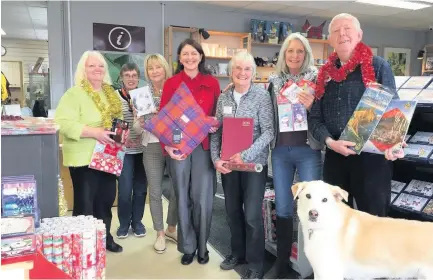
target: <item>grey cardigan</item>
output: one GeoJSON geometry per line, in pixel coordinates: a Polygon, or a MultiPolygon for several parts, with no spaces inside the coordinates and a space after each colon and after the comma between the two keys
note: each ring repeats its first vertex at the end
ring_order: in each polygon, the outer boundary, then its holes
{"type": "MultiPolygon", "coordinates": [[[[251,147],[241,153],[241,157],[244,162],[267,165],[269,153],[269,145],[274,137],[274,115],[272,103],[269,94],[265,89],[254,84],[252,84],[247,93],[242,96],[238,108],[233,95],[234,86],[220,95],[217,103],[216,114],[217,119],[222,122],[224,117],[254,118],[253,143],[251,147]],[[226,108],[232,108],[228,111],[226,108]]],[[[210,135],[210,143],[212,162],[220,159],[221,144],[222,136],[222,125],[218,131],[210,135]]]]}

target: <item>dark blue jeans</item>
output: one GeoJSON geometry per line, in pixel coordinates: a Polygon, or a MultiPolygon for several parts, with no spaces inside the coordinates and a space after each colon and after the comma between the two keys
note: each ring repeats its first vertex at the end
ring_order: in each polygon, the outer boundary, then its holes
{"type": "Polygon", "coordinates": [[[307,146],[277,146],[272,151],[271,155],[273,180],[275,192],[276,213],[278,217],[287,218],[293,216],[293,195],[291,191],[291,187],[293,183],[296,169],[297,169],[300,181],[305,181],[322,180],[322,165],[321,152],[318,150],[314,150],[307,146]]]}
{"type": "Polygon", "coordinates": [[[142,221],[143,216],[147,191],[147,180],[144,169],[143,162],[143,153],[137,154],[125,154],[124,163],[121,175],[118,178],[118,214],[119,222],[121,227],[128,227],[142,221]]]}

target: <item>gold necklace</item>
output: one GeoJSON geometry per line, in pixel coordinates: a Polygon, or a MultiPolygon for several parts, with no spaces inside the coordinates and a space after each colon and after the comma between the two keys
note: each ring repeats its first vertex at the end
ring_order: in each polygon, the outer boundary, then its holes
{"type": "Polygon", "coordinates": [[[107,84],[103,83],[102,86],[102,91],[105,95],[107,99],[108,103],[107,105],[102,102],[98,92],[95,91],[87,80],[84,79],[81,83],[81,86],[92,99],[100,113],[101,114],[102,124],[104,128],[109,129],[111,128],[113,119],[122,117],[122,104],[117,94],[111,86],[107,84]]]}

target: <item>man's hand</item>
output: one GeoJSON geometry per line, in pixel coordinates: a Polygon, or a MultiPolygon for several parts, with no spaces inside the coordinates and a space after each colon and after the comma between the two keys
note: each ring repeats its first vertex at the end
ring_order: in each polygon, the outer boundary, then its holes
{"type": "Polygon", "coordinates": [[[314,95],[308,93],[304,91],[303,91],[298,94],[298,96],[299,102],[305,106],[305,107],[308,111],[310,110],[312,105],[314,101],[314,95]]]}
{"type": "Polygon", "coordinates": [[[185,154],[178,153],[180,154],[176,153],[177,149],[172,147],[166,146],[165,145],[165,149],[171,158],[175,160],[183,160],[187,157],[186,156],[185,154]]]}
{"type": "Polygon", "coordinates": [[[340,140],[334,140],[330,138],[327,138],[326,141],[327,146],[332,150],[344,156],[354,155],[357,153],[349,148],[350,147],[352,147],[356,145],[356,143],[348,141],[340,140]]]}
{"type": "Polygon", "coordinates": [[[408,145],[407,146],[406,142],[402,142],[402,148],[401,148],[397,151],[393,151],[393,149],[392,148],[385,150],[384,154],[386,159],[389,160],[394,161],[401,158],[404,158],[405,154],[403,148],[407,147],[408,145]]]}
{"type": "Polygon", "coordinates": [[[230,162],[238,164],[240,164],[244,163],[241,157],[241,155],[242,154],[238,153],[234,155],[230,158],[230,162]]]}
{"type": "Polygon", "coordinates": [[[216,170],[223,174],[227,174],[231,172],[231,170],[223,166],[225,163],[229,163],[226,161],[220,160],[216,160],[218,161],[215,161],[214,165],[215,165],[216,170]]]}

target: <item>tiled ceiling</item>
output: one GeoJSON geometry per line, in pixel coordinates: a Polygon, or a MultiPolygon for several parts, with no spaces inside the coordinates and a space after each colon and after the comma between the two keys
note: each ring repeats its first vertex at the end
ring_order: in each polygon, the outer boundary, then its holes
{"type": "Polygon", "coordinates": [[[47,1],[1,1],[1,28],[5,31],[6,35],[1,38],[13,38],[39,40],[48,40],[47,10],[47,1]]]}
{"type": "MultiPolygon", "coordinates": [[[[363,25],[366,23],[371,26],[376,26],[403,29],[422,31],[428,31],[430,26],[433,26],[433,1],[429,0],[406,1],[409,2],[423,2],[432,5],[432,7],[414,11],[405,9],[379,6],[375,5],[359,3],[352,1],[264,1],[215,1],[199,0],[195,2],[197,6],[205,9],[220,10],[228,12],[245,13],[251,13],[263,15],[272,15],[294,19],[299,19],[307,17],[315,17],[329,19],[339,13],[346,12],[358,17],[363,25]]],[[[376,1],[381,2],[386,0],[378,0],[376,1]]],[[[392,0],[385,1],[391,2],[392,0]]]]}
{"type": "MultiPolygon", "coordinates": [[[[194,1],[198,8],[230,12],[260,14],[263,15],[272,15],[294,19],[299,19],[307,17],[315,17],[329,19],[335,15],[342,12],[350,13],[358,17],[362,24],[368,23],[368,25],[412,30],[425,31],[429,30],[429,26],[433,26],[433,7],[422,9],[416,11],[358,3],[354,1],[243,1],[215,1],[198,0],[194,1]]],[[[1,1],[1,27],[7,34],[4,38],[15,38],[41,40],[48,40],[47,19],[47,1],[1,1]]],[[[429,2],[432,0],[420,0],[415,2],[429,2]]]]}

